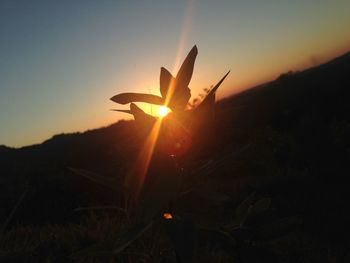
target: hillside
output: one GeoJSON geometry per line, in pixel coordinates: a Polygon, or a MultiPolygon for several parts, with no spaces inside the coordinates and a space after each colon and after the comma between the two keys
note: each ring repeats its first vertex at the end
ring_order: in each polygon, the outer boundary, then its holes
{"type": "MultiPolygon", "coordinates": [[[[182,217],[210,228],[221,228],[231,223],[235,210],[243,200],[253,192],[260,198],[271,198],[272,214],[264,215],[260,220],[293,217],[301,218],[301,222],[287,237],[271,244],[264,243],[259,249],[266,248],[263,253],[268,259],[247,259],[243,262],[330,262],[332,256],[337,263],[349,260],[349,244],[347,236],[350,232],[348,204],[349,195],[347,177],[350,173],[350,77],[350,52],[325,64],[300,72],[289,72],[268,83],[223,100],[217,103],[213,137],[206,139],[211,144],[205,145],[191,156],[184,160],[184,169],[187,175],[185,185],[194,189],[188,196],[178,201],[179,213],[182,217]],[[223,194],[225,198],[213,198],[218,193],[223,194]]],[[[1,167],[0,184],[1,207],[0,218],[5,223],[22,193],[27,193],[6,227],[11,228],[18,224],[46,227],[49,222],[63,224],[72,223],[84,225],[84,215],[72,211],[77,207],[101,205],[119,205],[124,177],[133,166],[142,141],[136,134],[134,121],[121,121],[110,126],[81,133],[57,135],[41,144],[15,149],[0,146],[0,163],[1,167]],[[72,172],[69,167],[85,169],[113,179],[115,183],[115,191],[106,191],[104,187],[72,172]]],[[[69,249],[64,248],[60,255],[72,253],[69,249]]],[[[141,251],[147,250],[138,243],[141,251]]],[[[78,247],[85,247],[79,243],[78,247]]]]}

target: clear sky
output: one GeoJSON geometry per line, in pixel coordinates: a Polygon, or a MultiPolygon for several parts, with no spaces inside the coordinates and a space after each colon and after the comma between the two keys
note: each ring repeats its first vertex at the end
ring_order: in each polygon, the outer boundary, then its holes
{"type": "Polygon", "coordinates": [[[264,0],[188,0],[156,0],[152,1],[140,0],[94,0],[42,0],[0,0],[0,144],[17,147],[41,142],[55,134],[65,132],[81,131],[107,125],[128,116],[108,110],[111,108],[122,108],[108,100],[117,93],[129,91],[159,94],[159,67],[164,66],[175,75],[179,65],[195,43],[199,51],[191,84],[193,98],[200,92],[214,84],[230,69],[231,73],[217,92],[220,98],[271,79],[288,70],[297,70],[323,62],[350,49],[350,0],[264,0]]]}

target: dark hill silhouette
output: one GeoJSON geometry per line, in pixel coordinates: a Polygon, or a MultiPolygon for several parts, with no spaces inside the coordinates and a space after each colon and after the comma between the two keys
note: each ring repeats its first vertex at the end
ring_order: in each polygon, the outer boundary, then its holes
{"type": "Polygon", "coordinates": [[[0,153],[9,151],[13,149],[13,148],[8,147],[4,145],[0,145],[0,153]]]}
{"type": "MultiPolygon", "coordinates": [[[[318,110],[322,110],[322,114],[347,114],[349,109],[347,101],[349,78],[350,56],[349,52],[326,63],[300,72],[289,72],[282,74],[274,81],[261,85],[225,99],[217,103],[218,118],[217,122],[226,122],[237,121],[236,125],[247,125],[255,126],[265,124],[272,120],[286,124],[290,116],[314,107],[319,106],[318,110]],[[225,116],[226,120],[221,120],[221,114],[232,113],[232,116],[225,116]]],[[[40,144],[22,147],[17,149],[8,147],[4,145],[0,145],[0,160],[9,158],[30,159],[58,159],[69,161],[67,154],[74,156],[73,152],[77,154],[87,151],[95,152],[95,147],[100,148],[99,153],[112,151],[116,144],[120,144],[119,148],[123,148],[122,146],[128,140],[136,140],[133,133],[135,128],[132,121],[120,121],[107,127],[90,130],[83,133],[58,134],[40,144]],[[6,156],[9,151],[10,157],[6,156]]]]}
{"type": "MultiPolygon", "coordinates": [[[[299,72],[288,72],[279,76],[276,80],[259,86],[218,102],[216,106],[215,129],[213,137],[206,140],[210,142],[187,161],[187,170],[191,177],[208,176],[220,191],[229,195],[232,201],[229,208],[223,207],[222,211],[231,211],[246,194],[254,190],[263,196],[273,197],[275,207],[281,215],[299,215],[304,219],[303,230],[318,240],[322,240],[333,246],[345,247],[347,235],[350,231],[347,201],[349,197],[347,178],[350,173],[350,52],[327,63],[299,72]]],[[[81,133],[65,134],[56,135],[41,144],[14,149],[0,146],[0,201],[1,205],[0,220],[5,220],[27,184],[31,189],[13,218],[12,223],[39,224],[50,222],[65,222],[77,219],[71,209],[84,205],[113,204],[119,201],[116,194],[108,191],[96,184],[71,172],[67,167],[82,168],[114,178],[117,182],[115,187],[117,192],[125,176],[133,165],[142,141],[138,138],[134,121],[121,121],[110,126],[81,133]]],[[[193,210],[200,208],[191,205],[185,204],[193,210]]]]}

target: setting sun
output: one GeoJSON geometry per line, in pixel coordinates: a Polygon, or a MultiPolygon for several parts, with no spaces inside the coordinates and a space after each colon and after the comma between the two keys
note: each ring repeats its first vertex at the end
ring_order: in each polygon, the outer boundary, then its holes
{"type": "Polygon", "coordinates": [[[158,115],[161,117],[165,117],[169,112],[169,108],[168,108],[165,106],[160,106],[158,110],[158,115]]]}

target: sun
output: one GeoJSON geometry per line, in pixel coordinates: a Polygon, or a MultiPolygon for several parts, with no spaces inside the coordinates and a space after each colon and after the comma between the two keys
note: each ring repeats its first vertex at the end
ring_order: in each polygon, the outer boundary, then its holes
{"type": "Polygon", "coordinates": [[[169,108],[165,106],[160,106],[158,109],[158,114],[160,118],[161,116],[161,118],[166,116],[169,112],[169,108]]]}

